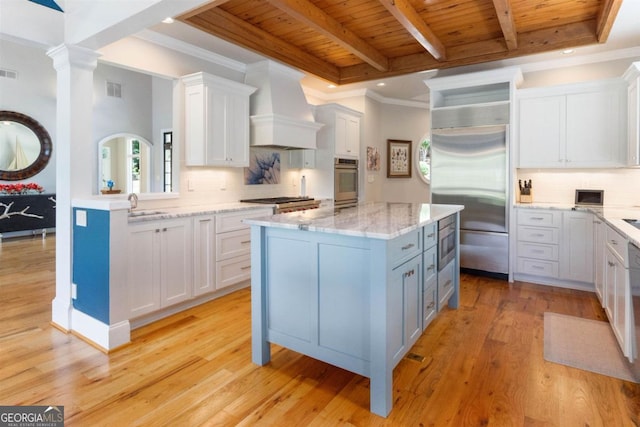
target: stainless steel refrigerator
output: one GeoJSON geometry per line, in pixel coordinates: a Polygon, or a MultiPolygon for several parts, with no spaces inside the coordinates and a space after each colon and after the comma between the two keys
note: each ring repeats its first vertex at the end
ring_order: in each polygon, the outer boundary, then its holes
{"type": "Polygon", "coordinates": [[[504,275],[508,274],[509,257],[508,252],[509,243],[508,230],[508,162],[507,125],[436,129],[432,129],[431,144],[431,199],[432,203],[465,205],[460,217],[460,268],[476,270],[504,275]]]}

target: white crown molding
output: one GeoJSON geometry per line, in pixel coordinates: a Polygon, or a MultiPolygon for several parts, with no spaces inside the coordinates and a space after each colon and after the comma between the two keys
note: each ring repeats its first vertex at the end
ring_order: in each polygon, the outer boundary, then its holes
{"type": "MultiPolygon", "coordinates": [[[[574,56],[568,55],[564,57],[552,60],[545,58],[540,58],[539,60],[517,64],[519,65],[523,73],[542,71],[553,69],[564,68],[589,64],[595,63],[612,61],[636,57],[640,57],[640,46],[634,47],[580,55],[580,54],[574,56]]],[[[514,63],[518,60],[514,58],[514,63]]],[[[510,61],[506,60],[505,63],[510,61]]]]}
{"type": "Polygon", "coordinates": [[[246,73],[246,64],[215,53],[210,51],[159,33],[149,30],[143,30],[133,35],[133,36],[142,40],[198,58],[230,69],[236,71],[246,73]]]}
{"type": "Polygon", "coordinates": [[[328,93],[306,87],[302,85],[304,93],[327,102],[332,102],[351,97],[362,97],[366,96],[381,103],[393,105],[429,109],[429,102],[416,101],[393,98],[385,97],[370,89],[358,89],[333,93],[328,93]]]}

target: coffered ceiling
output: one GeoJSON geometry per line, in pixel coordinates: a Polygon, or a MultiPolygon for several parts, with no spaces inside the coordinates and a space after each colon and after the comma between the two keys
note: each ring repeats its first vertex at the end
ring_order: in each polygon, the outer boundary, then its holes
{"type": "Polygon", "coordinates": [[[285,63],[338,85],[361,82],[433,69],[444,69],[606,42],[623,0],[317,0],[216,0],[177,18],[186,24],[262,55],[285,63]]]}

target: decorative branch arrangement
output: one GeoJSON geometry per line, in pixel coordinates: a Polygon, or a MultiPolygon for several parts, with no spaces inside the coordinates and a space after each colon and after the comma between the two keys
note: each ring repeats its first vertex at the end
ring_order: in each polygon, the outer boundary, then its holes
{"type": "Polygon", "coordinates": [[[7,203],[9,204],[0,203],[0,219],[7,219],[11,217],[16,215],[30,217],[39,219],[43,219],[44,217],[40,215],[28,213],[27,211],[30,209],[30,206],[26,206],[23,210],[19,211],[11,212],[11,207],[13,206],[14,202],[7,203]],[[5,210],[2,213],[2,207],[5,210]]]}

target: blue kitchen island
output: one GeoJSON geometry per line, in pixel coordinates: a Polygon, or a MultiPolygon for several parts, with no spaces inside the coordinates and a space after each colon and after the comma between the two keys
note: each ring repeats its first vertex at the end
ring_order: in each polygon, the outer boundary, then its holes
{"type": "Polygon", "coordinates": [[[459,307],[459,213],[464,206],[414,203],[371,202],[344,209],[330,207],[245,220],[251,227],[252,351],[253,363],[264,365],[270,361],[270,343],[274,343],[361,375],[370,378],[370,408],[373,413],[386,417],[392,408],[392,370],[413,345],[427,325],[443,306],[459,307]],[[439,235],[451,257],[438,256],[439,235]],[[438,230],[438,224],[447,225],[448,232],[438,230]]]}

